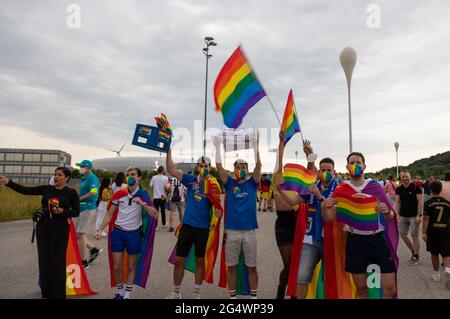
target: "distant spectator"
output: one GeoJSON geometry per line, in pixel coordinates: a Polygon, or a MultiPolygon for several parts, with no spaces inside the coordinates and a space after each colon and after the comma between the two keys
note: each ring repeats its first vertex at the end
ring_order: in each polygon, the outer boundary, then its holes
{"type": "Polygon", "coordinates": [[[396,191],[397,185],[394,181],[394,179],[392,175],[391,174],[388,178],[388,179],[385,184],[384,189],[386,193],[392,204],[394,204],[395,200],[396,191]]]}
{"type": "Polygon", "coordinates": [[[111,188],[112,190],[113,195],[117,190],[127,187],[127,185],[125,182],[125,174],[122,172],[120,172],[116,175],[114,183],[113,183],[111,188]]]}

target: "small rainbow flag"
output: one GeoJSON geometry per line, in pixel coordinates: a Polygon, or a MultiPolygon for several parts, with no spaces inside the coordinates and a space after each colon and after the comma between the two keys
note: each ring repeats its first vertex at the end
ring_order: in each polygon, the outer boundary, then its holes
{"type": "Polygon", "coordinates": [[[159,135],[162,137],[166,139],[170,139],[170,135],[171,137],[170,133],[169,133],[166,131],[159,131],[159,135]]]}
{"type": "Polygon", "coordinates": [[[293,97],[292,88],[289,93],[282,122],[281,131],[285,132],[285,140],[284,144],[286,145],[291,138],[297,133],[300,132],[300,127],[297,115],[293,97]]]}
{"type": "Polygon", "coordinates": [[[157,123],[158,128],[162,130],[167,131],[170,133],[172,132],[172,129],[165,114],[163,113],[162,112],[160,117],[155,117],[156,125],[157,123]]]}
{"type": "Polygon", "coordinates": [[[251,67],[241,46],[239,46],[225,63],[217,77],[214,86],[214,95],[216,111],[221,111],[226,126],[230,128],[238,128],[247,112],[261,99],[267,95],[251,67]]]}
{"type": "Polygon", "coordinates": [[[336,206],[337,220],[342,223],[346,224],[356,229],[364,231],[371,231],[378,230],[379,226],[379,217],[376,209],[377,201],[376,197],[361,193],[350,194],[340,193],[336,198],[337,203],[336,206]]]}
{"type": "Polygon", "coordinates": [[[302,195],[306,194],[310,194],[308,188],[316,182],[317,174],[311,171],[300,165],[296,164],[286,164],[284,167],[284,171],[283,175],[284,183],[280,185],[281,190],[294,191],[302,195]]]}

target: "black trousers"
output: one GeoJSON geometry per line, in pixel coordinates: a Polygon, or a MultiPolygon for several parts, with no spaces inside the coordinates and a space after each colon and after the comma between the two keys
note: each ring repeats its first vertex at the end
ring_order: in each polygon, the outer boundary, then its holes
{"type": "Polygon", "coordinates": [[[39,268],[39,279],[43,298],[54,299],[62,299],[66,298],[66,253],[69,236],[69,224],[65,218],[55,218],[49,219],[47,218],[38,222],[36,232],[39,268]]]}
{"type": "Polygon", "coordinates": [[[166,225],[166,218],[165,209],[166,199],[163,199],[157,198],[153,200],[154,205],[156,210],[159,211],[159,209],[161,210],[162,224],[162,225],[166,225]]]}

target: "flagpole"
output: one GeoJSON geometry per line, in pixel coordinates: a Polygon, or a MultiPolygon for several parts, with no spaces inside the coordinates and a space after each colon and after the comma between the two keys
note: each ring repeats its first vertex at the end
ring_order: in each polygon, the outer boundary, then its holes
{"type": "Polygon", "coordinates": [[[297,110],[294,98],[293,96],[293,102],[295,110],[296,116],[297,114],[297,119],[299,123],[300,128],[300,132],[299,132],[301,136],[302,141],[304,144],[304,139],[302,134],[302,130],[299,120],[298,114],[299,114],[297,110]]]}
{"type": "Polygon", "coordinates": [[[262,82],[260,81],[258,76],[250,61],[241,44],[239,44],[240,49],[251,69],[255,77],[258,81],[262,88],[269,103],[270,104],[273,111],[276,116],[276,117],[281,129],[281,122],[276,111],[274,106],[270,98],[267,93],[267,92],[262,84],[262,82]]]}

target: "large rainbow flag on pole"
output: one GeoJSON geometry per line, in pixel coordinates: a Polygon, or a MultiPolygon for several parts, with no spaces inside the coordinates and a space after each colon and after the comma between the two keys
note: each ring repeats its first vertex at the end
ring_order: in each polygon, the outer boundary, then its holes
{"type": "Polygon", "coordinates": [[[288,163],[284,166],[284,170],[283,175],[284,182],[280,186],[281,190],[292,191],[296,191],[299,195],[310,194],[308,188],[316,183],[317,177],[317,173],[307,169],[301,165],[288,163]]]}
{"type": "Polygon", "coordinates": [[[241,124],[243,119],[246,114],[259,100],[263,98],[266,94],[251,66],[241,46],[239,46],[225,63],[218,75],[214,85],[214,95],[216,110],[222,113],[225,125],[230,128],[238,128],[241,124]]]}
{"type": "Polygon", "coordinates": [[[289,93],[282,122],[281,131],[285,132],[285,139],[284,144],[286,145],[291,138],[297,133],[300,132],[300,125],[298,119],[294,101],[293,97],[292,88],[289,93]]]}
{"type": "Polygon", "coordinates": [[[86,273],[83,267],[79,250],[78,242],[77,241],[77,237],[73,223],[71,219],[68,219],[69,227],[69,237],[68,244],[66,252],[66,295],[69,296],[90,295],[97,293],[91,289],[86,273]]]}
{"type": "MultiPolygon", "coordinates": [[[[204,280],[212,285],[213,282],[213,272],[218,253],[220,234],[220,224],[222,216],[219,218],[216,214],[217,209],[223,212],[223,209],[221,203],[221,188],[216,178],[212,177],[205,182],[201,183],[200,188],[203,194],[206,194],[211,204],[210,216],[211,216],[210,226],[205,255],[205,267],[204,280]]],[[[195,273],[196,269],[195,246],[193,245],[184,263],[184,268],[189,271],[195,273]]],[[[176,252],[177,246],[176,244],[169,258],[169,262],[175,265],[176,252]]],[[[180,226],[174,234],[178,237],[180,226]]]]}

